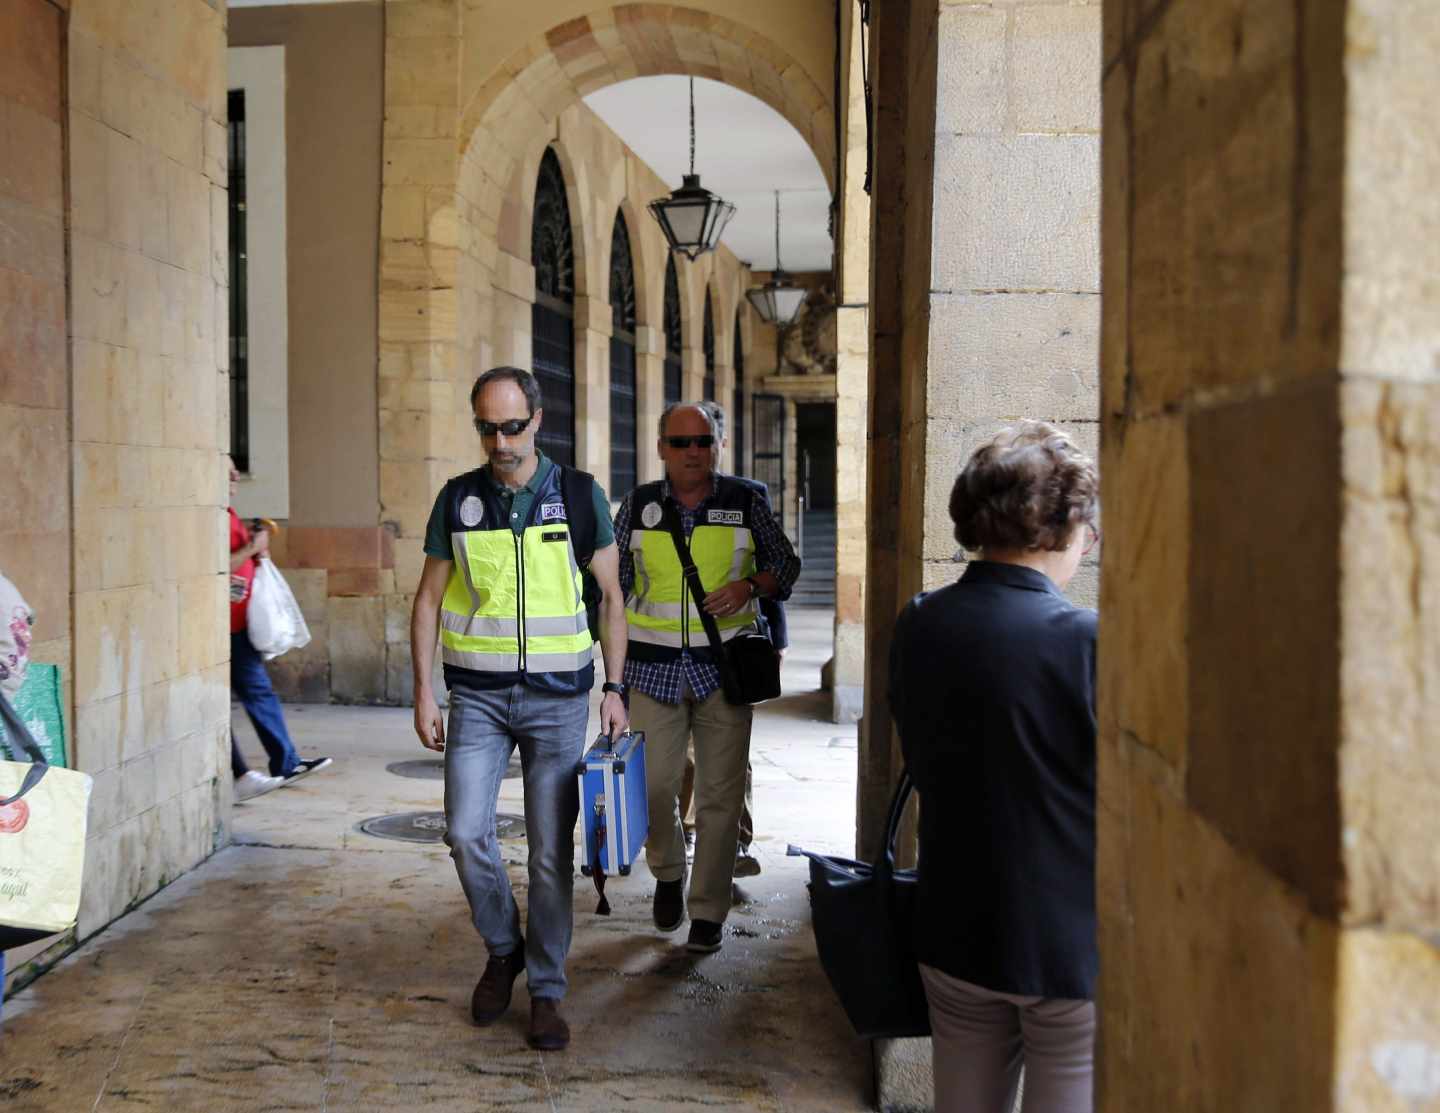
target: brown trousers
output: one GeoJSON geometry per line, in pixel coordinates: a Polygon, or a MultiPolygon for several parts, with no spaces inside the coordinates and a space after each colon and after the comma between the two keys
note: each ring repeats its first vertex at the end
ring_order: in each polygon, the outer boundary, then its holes
{"type": "Polygon", "coordinates": [[[729,914],[740,811],[742,807],[753,712],[751,707],[729,705],[718,690],[700,702],[687,695],[679,704],[665,704],[636,691],[631,698],[630,717],[632,726],[646,734],[646,771],[650,829],[646,844],[647,863],[656,880],[671,881],[685,877],[686,857],[679,801],[687,750],[693,738],[695,758],[694,798],[696,815],[696,841],[688,904],[691,918],[723,923],[729,914]]]}
{"type": "MultiPolygon", "coordinates": [[[[738,841],[740,850],[748,854],[754,833],[753,808],[753,774],[751,765],[747,761],[743,805],[739,820],[738,841]]],[[[695,825],[694,800],[694,750],[693,741],[687,751],[685,771],[681,786],[680,807],[685,830],[693,832],[695,825]]]]}

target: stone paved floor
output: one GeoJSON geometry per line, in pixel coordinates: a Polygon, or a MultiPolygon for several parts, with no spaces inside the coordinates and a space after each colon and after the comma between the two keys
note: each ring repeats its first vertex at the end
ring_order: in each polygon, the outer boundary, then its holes
{"type": "MultiPolygon", "coordinates": [[[[816,962],[805,897],[803,860],[783,857],[787,841],[847,853],[852,841],[856,730],[820,721],[828,701],[813,689],[828,648],[829,611],[795,615],[795,648],[786,660],[787,696],[758,712],[753,754],[762,876],[746,882],[719,955],[695,958],[683,951],[684,931],[662,937],[648,922],[653,882],[643,867],[607,887],[615,913],[607,920],[593,915],[594,891],[579,875],[568,1016],[575,1036],[569,1052],[540,1055],[523,1043],[528,1000],[520,983],[511,1012],[490,1030],[468,1021],[468,997],[485,960],[444,847],[381,841],[357,831],[359,820],[380,813],[440,808],[442,783],[400,778],[384,769],[391,761],[424,758],[404,709],[297,706],[286,709],[301,753],[335,755],[335,769],[234,809],[234,844],[88,943],[5,1005],[0,1035],[0,1106],[15,1113],[305,1111],[670,1110],[697,1105],[712,1110],[843,1111],[869,1108],[868,1047],[851,1035],[816,962]]],[[[524,842],[506,843],[522,903],[524,842]]],[[[521,812],[519,779],[505,781],[501,810],[521,812]]],[[[241,743],[258,751],[245,723],[241,743]]]]}

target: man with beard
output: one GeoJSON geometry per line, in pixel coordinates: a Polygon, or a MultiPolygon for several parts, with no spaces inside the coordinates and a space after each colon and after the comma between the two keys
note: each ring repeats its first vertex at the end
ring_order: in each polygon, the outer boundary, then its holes
{"type": "Polygon", "coordinates": [[[411,620],[416,730],[422,745],[445,754],[446,836],[476,927],[488,947],[488,963],[472,995],[472,1017],[481,1026],[494,1023],[508,1008],[515,979],[525,970],[531,1003],[528,1043],[539,1050],[561,1050],[571,1035],[558,1007],[567,987],[565,964],[572,932],[573,834],[579,808],[575,768],[583,752],[594,666],[582,577],[587,565],[601,591],[599,635],[607,678],[601,709],[601,729],[614,736],[628,727],[623,680],[626,628],[608,500],[593,476],[550,462],[534,445],[543,417],[539,385],[531,372],[500,366],[479,376],[470,394],[475,424],[489,463],[448,481],[437,497],[426,534],[425,562],[411,620]],[[498,844],[495,820],[499,789],[510,755],[518,746],[523,765],[529,884],[526,935],[521,934],[518,911],[498,844]],[[448,728],[442,719],[431,683],[437,630],[450,702],[448,728]]]}

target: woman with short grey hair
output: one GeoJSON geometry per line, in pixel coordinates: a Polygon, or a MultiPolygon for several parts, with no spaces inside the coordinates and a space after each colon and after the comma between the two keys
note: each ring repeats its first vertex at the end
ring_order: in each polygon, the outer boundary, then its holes
{"type": "Polygon", "coordinates": [[[921,798],[919,877],[915,946],[930,1004],[937,1113],[1009,1113],[1025,1066],[1024,1113],[1089,1113],[1093,1106],[1094,985],[1098,967],[1095,918],[1095,611],[1072,605],[1061,593],[1097,540],[1098,478],[1094,465],[1060,429],[1028,420],[1004,430],[974,453],[954,485],[949,508],[960,546],[979,553],[956,584],[915,597],[899,618],[892,648],[890,696],[907,766],[921,798]]]}

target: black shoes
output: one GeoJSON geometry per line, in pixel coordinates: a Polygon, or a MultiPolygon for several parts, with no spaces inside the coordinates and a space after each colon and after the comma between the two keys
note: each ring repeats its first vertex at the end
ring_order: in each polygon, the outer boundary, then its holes
{"type": "Polygon", "coordinates": [[[676,930],[684,920],[684,878],[671,881],[657,881],[653,902],[653,916],[655,925],[661,932],[670,932],[676,930]]]}
{"type": "Polygon", "coordinates": [[[700,954],[713,953],[721,950],[722,940],[722,924],[705,920],[692,920],[686,947],[688,952],[700,954]]]}
{"type": "Polygon", "coordinates": [[[530,1022],[526,1040],[531,1048],[544,1051],[558,1051],[567,1049],[570,1039],[570,1028],[558,1010],[558,1002],[548,998],[532,999],[530,1022]]]}
{"type": "Polygon", "coordinates": [[[298,762],[292,771],[283,777],[283,783],[289,785],[304,777],[327,767],[334,763],[330,757],[321,757],[298,762]]]}
{"type": "Polygon", "coordinates": [[[514,982],[525,967],[523,939],[513,954],[502,956],[490,956],[483,974],[473,992],[471,1006],[472,1017],[477,1025],[486,1026],[497,1020],[507,1009],[511,1000],[514,982]]]}

